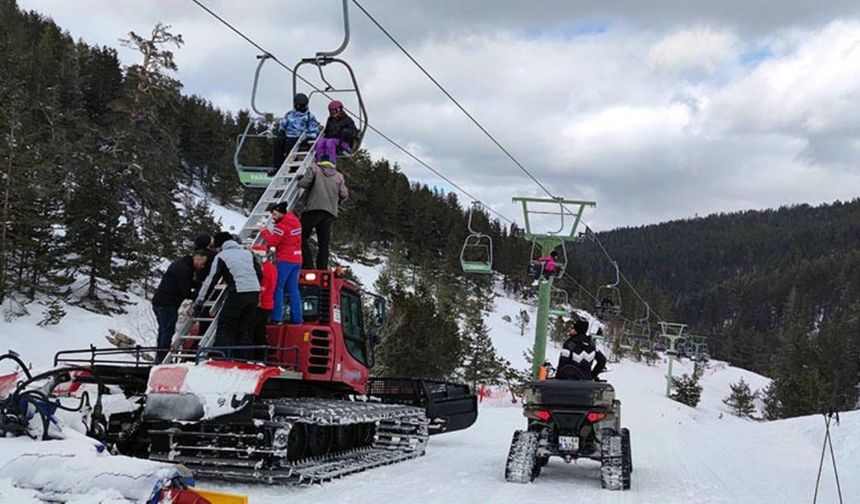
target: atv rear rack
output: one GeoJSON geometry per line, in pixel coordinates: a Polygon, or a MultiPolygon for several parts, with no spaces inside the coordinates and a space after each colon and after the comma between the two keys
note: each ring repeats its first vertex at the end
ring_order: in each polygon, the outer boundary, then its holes
{"type": "Polygon", "coordinates": [[[58,366],[61,362],[68,365],[87,365],[91,366],[100,365],[125,365],[133,367],[149,367],[154,364],[157,347],[143,347],[139,345],[126,348],[99,348],[91,344],[88,349],[75,349],[59,351],[54,355],[54,367],[58,366]],[[131,357],[122,360],[121,356],[131,357]],[[86,353],[88,357],[79,356],[86,353]]]}
{"type": "Polygon", "coordinates": [[[412,405],[424,408],[431,421],[429,428],[431,435],[465,429],[472,425],[477,420],[477,396],[472,394],[468,385],[437,380],[404,378],[377,377],[368,379],[367,394],[381,399],[383,403],[412,405]]]}

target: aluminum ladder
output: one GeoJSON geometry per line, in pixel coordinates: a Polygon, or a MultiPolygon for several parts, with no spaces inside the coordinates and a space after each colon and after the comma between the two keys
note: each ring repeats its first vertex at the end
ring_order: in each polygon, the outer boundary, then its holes
{"type": "MultiPolygon", "coordinates": [[[[267,210],[270,205],[286,202],[288,209],[292,211],[299,202],[304,191],[298,185],[298,181],[310,168],[314,159],[315,139],[307,143],[304,133],[296,143],[254,207],[238,234],[241,244],[248,247],[264,243],[259,229],[266,227],[272,218],[267,210]],[[309,145],[309,149],[304,149],[303,145],[309,145]]],[[[200,349],[211,347],[214,342],[217,331],[218,319],[226,297],[226,284],[220,283],[213,287],[203,306],[203,314],[187,318],[180,328],[174,335],[170,350],[163,363],[193,362],[197,360],[200,349]],[[198,323],[210,323],[203,334],[192,334],[193,326],[198,323]]]]}

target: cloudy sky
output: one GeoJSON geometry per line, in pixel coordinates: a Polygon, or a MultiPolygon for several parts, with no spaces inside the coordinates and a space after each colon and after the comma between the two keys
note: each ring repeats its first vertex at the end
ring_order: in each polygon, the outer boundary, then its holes
{"type": "MultiPolygon", "coordinates": [[[[583,1],[443,0],[362,0],[363,5],[518,158],[558,196],[599,201],[587,219],[597,230],[718,212],[855,198],[860,193],[860,3],[855,0],[725,0],[583,1]]],[[[352,42],[344,55],[356,70],[373,124],[508,217],[520,220],[511,195],[541,195],[540,190],[438,91],[356,8],[352,7],[352,42]]],[[[117,39],[131,30],[146,34],[158,20],[171,25],[187,42],[177,55],[185,91],[205,96],[224,109],[247,108],[257,51],[188,0],[19,0],[20,6],[49,15],[74,36],[93,44],[117,45],[117,39]]],[[[340,44],[340,0],[207,0],[208,5],[287,63],[340,44]]],[[[265,69],[259,106],[282,115],[290,99],[290,75],[275,66],[265,69]]],[[[449,186],[371,133],[365,143],[373,155],[397,160],[409,177],[444,188],[449,186]]],[[[134,63],[134,55],[121,51],[124,62],[134,63]]]]}

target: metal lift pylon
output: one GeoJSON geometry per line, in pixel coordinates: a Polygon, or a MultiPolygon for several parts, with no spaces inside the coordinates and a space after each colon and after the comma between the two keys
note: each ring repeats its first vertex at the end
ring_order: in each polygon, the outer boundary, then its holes
{"type": "Polygon", "coordinates": [[[539,275],[538,282],[539,289],[538,306],[533,354],[532,378],[538,380],[540,368],[546,357],[546,342],[549,324],[550,308],[553,281],[555,277],[563,275],[567,265],[567,251],[565,245],[578,239],[576,231],[580,223],[585,208],[597,206],[594,201],[567,200],[560,198],[536,198],[514,197],[513,202],[522,204],[525,230],[524,237],[532,242],[532,256],[536,250],[545,255],[560,247],[565,261],[559,263],[554,275],[539,275]],[[560,223],[558,229],[546,232],[538,232],[535,227],[540,225],[532,220],[546,215],[557,217],[560,223]],[[572,222],[566,225],[565,216],[572,216],[572,222]]]}

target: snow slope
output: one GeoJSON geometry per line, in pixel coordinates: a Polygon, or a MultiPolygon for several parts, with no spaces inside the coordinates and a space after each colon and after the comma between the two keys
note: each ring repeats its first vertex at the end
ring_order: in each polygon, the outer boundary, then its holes
{"type": "MultiPolygon", "coordinates": [[[[307,488],[290,488],[203,482],[201,487],[248,494],[253,504],[279,503],[296,499],[306,503],[397,502],[509,502],[513,503],[586,501],[590,503],[613,502],[646,503],[799,503],[811,500],[824,432],[822,416],[763,423],[734,418],[720,400],[728,394],[728,385],[743,377],[754,389],[766,386],[767,378],[714,361],[703,375],[703,400],[695,410],[665,398],[665,361],[652,367],[627,361],[614,365],[608,376],[623,404],[623,423],[631,429],[635,471],[630,492],[610,492],[600,489],[598,464],[588,461],[568,465],[558,460],[551,461],[537,481],[528,485],[507,484],[503,479],[504,465],[512,432],[526,425],[518,405],[512,405],[509,399],[488,402],[482,406],[477,423],[469,430],[433,437],[423,458],[362,473],[326,485],[307,488]]],[[[153,334],[155,326],[148,303],[136,297],[137,303],[126,316],[106,317],[68,306],[69,313],[57,327],[41,328],[35,325],[41,318],[40,307],[31,304],[32,315],[0,324],[0,349],[14,348],[37,367],[47,367],[56,349],[102,345],[109,328],[140,337],[153,334]]],[[[526,367],[522,352],[531,346],[535,315],[535,307],[503,296],[495,299],[494,310],[486,318],[497,352],[519,368],[526,367]],[[523,337],[513,322],[521,308],[529,312],[532,321],[523,337]]],[[[843,413],[841,425],[833,428],[833,438],[846,502],[852,502],[860,488],[860,437],[852,435],[860,426],[860,412],[843,413]]],[[[352,267],[367,288],[372,286],[381,268],[358,265],[352,267]]],[[[836,502],[832,473],[825,468],[821,502],[836,502]]],[[[242,225],[242,217],[228,209],[213,208],[226,227],[242,225]]],[[[17,491],[3,484],[0,474],[0,502],[19,502],[17,491]]],[[[691,371],[688,361],[675,365],[676,374],[691,371]]],[[[76,502],[108,502],[97,495],[76,502]]],[[[558,348],[548,348],[548,359],[556,361],[558,348]]]]}
{"type": "MultiPolygon", "coordinates": [[[[413,502],[443,503],[476,502],[513,503],[545,502],[634,503],[724,503],[728,504],[797,503],[811,501],[824,430],[821,416],[763,423],[731,417],[719,399],[727,393],[727,384],[742,376],[756,387],[767,380],[735,368],[718,366],[706,372],[703,403],[695,410],[663,397],[665,367],[623,362],[608,375],[623,403],[623,423],[631,429],[634,465],[632,489],[627,492],[610,492],[600,488],[598,464],[590,461],[568,464],[554,458],[534,483],[523,485],[506,483],[502,477],[511,434],[526,424],[518,407],[482,407],[477,424],[467,430],[431,438],[426,455],[420,459],[355,475],[321,486],[306,488],[286,488],[206,483],[221,490],[249,494],[254,504],[273,504],[295,499],[306,503],[413,502]]],[[[832,430],[843,489],[849,503],[860,491],[860,475],[855,469],[860,461],[860,440],[854,433],[860,426],[860,411],[843,414],[841,425],[832,430]]],[[[821,502],[836,502],[832,472],[824,470],[821,502]]]]}

